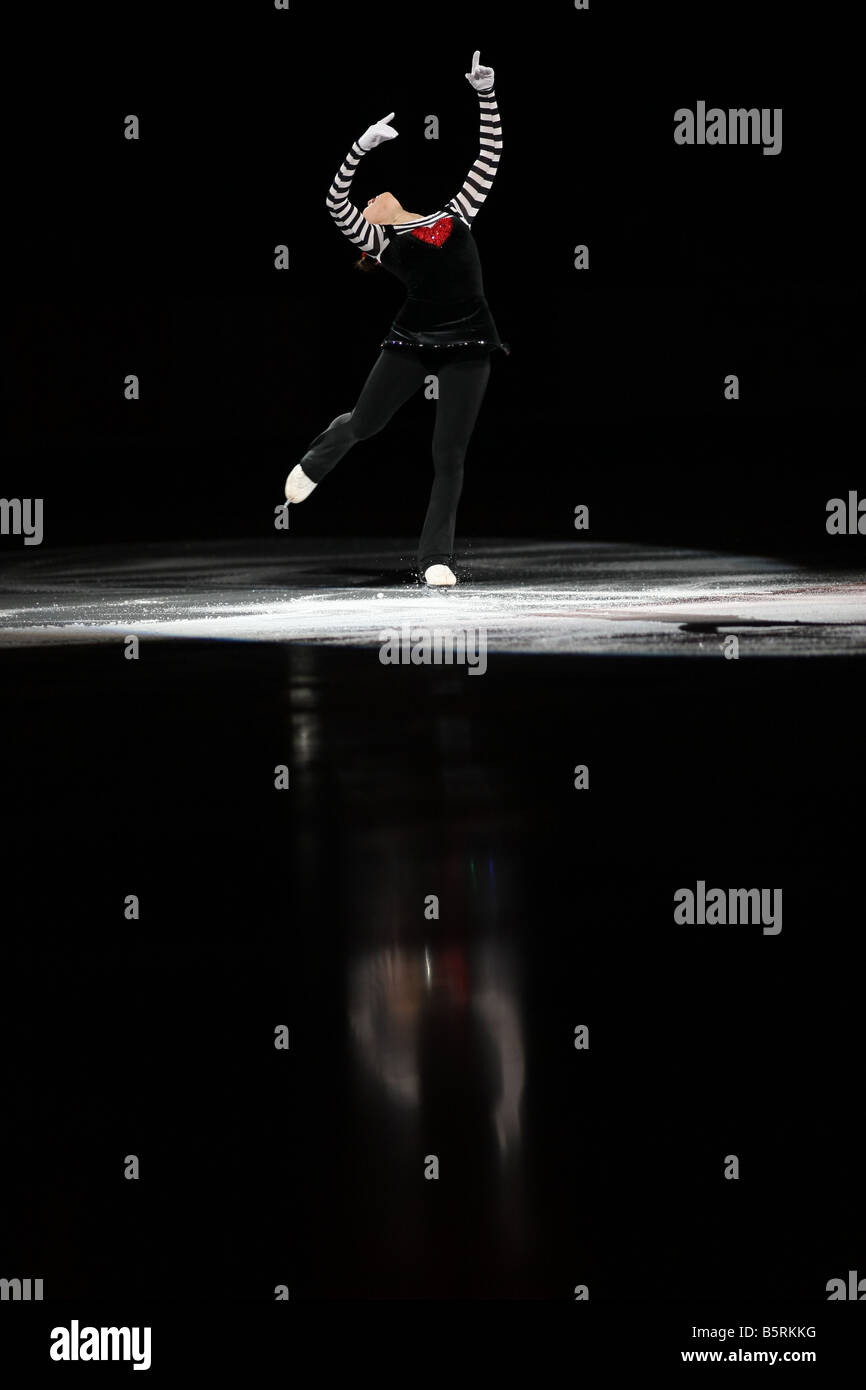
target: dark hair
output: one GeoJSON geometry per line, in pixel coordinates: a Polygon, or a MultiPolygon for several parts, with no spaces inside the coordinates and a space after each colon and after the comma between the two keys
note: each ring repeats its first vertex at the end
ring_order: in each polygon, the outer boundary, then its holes
{"type": "Polygon", "coordinates": [[[362,252],[361,257],[354,262],[354,269],[358,270],[365,273],[369,273],[380,268],[377,260],[368,253],[362,252]]]}

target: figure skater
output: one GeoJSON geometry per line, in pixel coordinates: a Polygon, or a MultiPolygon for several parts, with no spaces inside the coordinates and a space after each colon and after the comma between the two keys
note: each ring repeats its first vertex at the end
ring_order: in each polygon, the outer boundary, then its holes
{"type": "Polygon", "coordinates": [[[485,297],[479,255],[471,233],[474,219],[491,188],[501,155],[501,129],[492,68],[480,65],[480,51],[475,51],[467,79],[478,95],[480,107],[480,151],[459,192],[441,207],[425,215],[407,212],[389,191],[370,198],[362,213],[349,199],[352,180],[363,155],[399,133],[390,125],[394,112],[369,127],[353,145],[329,189],[326,205],[339,230],[363,252],[355,266],[362,270],[386,268],[407,287],[407,297],[393,321],[353,410],[338,416],[312,443],[286,479],[285,496],[291,504],[304,500],[356,442],[380,431],[400,406],[411,397],[431,370],[438,372],[438,396],[432,442],[434,481],[417,552],[419,574],[429,586],[454,585],[457,581],[451,568],[457,509],[463,483],[464,458],[489,379],[492,351],[511,351],[500,338],[485,297]]]}

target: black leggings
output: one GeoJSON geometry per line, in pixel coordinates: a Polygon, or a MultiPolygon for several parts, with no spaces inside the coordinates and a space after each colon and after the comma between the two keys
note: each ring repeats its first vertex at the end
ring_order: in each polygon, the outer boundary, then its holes
{"type": "Polygon", "coordinates": [[[439,354],[448,350],[399,348],[382,348],[352,411],[339,415],[309,446],[300,463],[307,477],[318,483],[357,442],[379,432],[432,372],[438,375],[438,393],[432,442],[434,480],[417,554],[420,572],[435,563],[451,564],[457,508],[462,489],[464,456],[475,424],[491,370],[489,355],[475,357],[453,353],[443,359],[439,354]]]}

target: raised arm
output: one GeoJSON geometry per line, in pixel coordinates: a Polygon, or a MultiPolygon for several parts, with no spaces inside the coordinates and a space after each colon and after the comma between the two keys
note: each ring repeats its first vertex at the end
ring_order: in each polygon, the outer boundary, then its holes
{"type": "Polygon", "coordinates": [[[382,120],[369,127],[359,139],[354,141],[349,152],[336,174],[327,195],[326,205],[339,230],[353,243],[368,253],[378,257],[390,240],[382,226],[369,223],[358,208],[349,199],[352,181],[359,164],[364,155],[384,140],[395,138],[398,133],[387,124],[393,116],[393,112],[382,120]]]}
{"type": "Polygon", "coordinates": [[[502,135],[499,109],[493,85],[494,79],[493,69],[479,65],[480,51],[476,51],[473,57],[472,72],[465,75],[478,94],[480,110],[480,152],[468,173],[461,189],[445,206],[471,227],[475,216],[488,195],[498,168],[502,144],[502,135]]]}

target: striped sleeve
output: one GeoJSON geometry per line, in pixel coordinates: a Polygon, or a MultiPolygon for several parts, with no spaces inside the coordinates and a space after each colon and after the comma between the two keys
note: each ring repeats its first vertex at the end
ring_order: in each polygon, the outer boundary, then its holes
{"type": "Polygon", "coordinates": [[[360,211],[350,200],[348,196],[356,169],[366,152],[356,140],[336,174],[327,195],[326,206],[337,227],[351,242],[369,254],[378,258],[389,242],[383,227],[368,223],[360,211]]]}
{"type": "Polygon", "coordinates": [[[487,196],[498,168],[502,146],[500,114],[494,90],[478,93],[480,105],[480,148],[479,155],[470,169],[460,191],[446,204],[446,208],[458,216],[471,227],[474,218],[487,196]]]}

